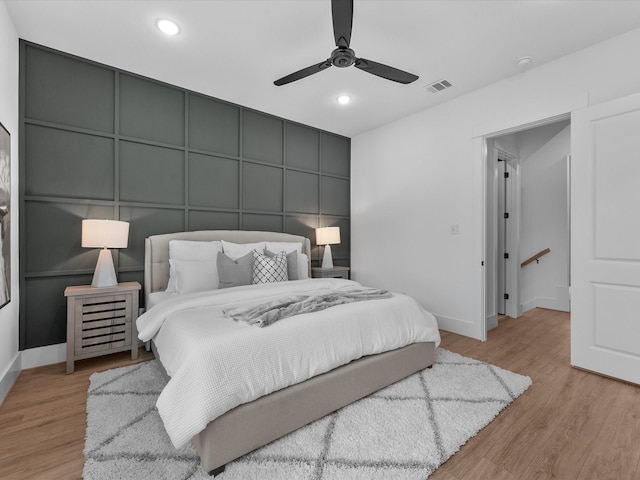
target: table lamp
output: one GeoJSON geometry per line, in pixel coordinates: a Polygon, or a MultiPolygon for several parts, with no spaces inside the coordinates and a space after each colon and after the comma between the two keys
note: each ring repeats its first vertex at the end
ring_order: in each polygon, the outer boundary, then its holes
{"type": "Polygon", "coordinates": [[[125,221],[82,219],[82,247],[89,248],[101,248],[91,284],[94,287],[105,287],[117,285],[117,280],[111,252],[108,248],[126,248],[128,243],[129,223],[125,221]]]}
{"type": "Polygon", "coordinates": [[[323,227],[321,228],[316,228],[316,241],[317,245],[325,245],[325,247],[322,264],[322,268],[333,268],[333,264],[330,244],[340,244],[340,231],[339,227],[323,227]]]}

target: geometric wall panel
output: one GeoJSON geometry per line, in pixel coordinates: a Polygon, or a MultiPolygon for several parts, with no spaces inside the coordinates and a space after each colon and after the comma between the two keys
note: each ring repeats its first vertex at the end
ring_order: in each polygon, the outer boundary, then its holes
{"type": "Polygon", "coordinates": [[[341,179],[329,177],[322,177],[322,201],[321,208],[324,213],[329,215],[348,216],[350,209],[350,196],[349,181],[341,179]]]}
{"type": "Polygon", "coordinates": [[[188,219],[189,231],[208,230],[214,229],[227,230],[236,230],[240,228],[239,217],[239,213],[229,212],[206,211],[194,210],[189,211],[188,219]]]}
{"type": "Polygon", "coordinates": [[[122,206],[120,209],[120,220],[130,222],[128,248],[119,250],[119,267],[135,267],[142,268],[144,265],[144,239],[149,236],[152,235],[184,231],[185,219],[184,209],[174,209],[151,207],[122,206]]]}
{"type": "Polygon", "coordinates": [[[243,166],[242,180],[243,184],[243,208],[246,210],[256,210],[263,211],[282,212],[283,208],[283,196],[282,192],[283,186],[283,169],[279,168],[245,162],[243,166]]]}
{"type": "Polygon", "coordinates": [[[348,161],[350,154],[350,146],[349,139],[324,132],[321,135],[321,163],[323,172],[325,173],[347,177],[350,175],[350,162],[348,161]]]}
{"type": "Polygon", "coordinates": [[[243,226],[245,230],[270,231],[282,231],[283,227],[283,219],[282,215],[275,215],[253,214],[247,213],[243,215],[243,226]]]}
{"type": "Polygon", "coordinates": [[[179,150],[124,141],[120,141],[120,199],[124,201],[180,205],[184,203],[184,152],[179,150]]]}
{"type": "Polygon", "coordinates": [[[283,121],[279,119],[253,111],[244,111],[243,118],[243,135],[242,139],[243,151],[243,156],[247,158],[277,164],[283,164],[283,121]]]}
{"type": "Polygon", "coordinates": [[[315,244],[315,228],[320,225],[336,225],[341,227],[342,243],[332,249],[336,265],[349,265],[350,179],[350,139],[110,67],[20,40],[20,115],[24,146],[19,152],[20,191],[20,349],[25,349],[65,341],[66,302],[63,293],[66,286],[90,283],[99,250],[80,247],[82,218],[107,218],[130,222],[128,247],[113,252],[118,281],[143,281],[144,239],[153,234],[211,229],[282,231],[311,238],[313,265],[318,265],[320,251],[315,244]]]}
{"type": "Polygon", "coordinates": [[[312,213],[319,213],[319,175],[315,174],[305,173],[292,170],[286,171],[286,210],[289,212],[312,213]]]}
{"type": "Polygon", "coordinates": [[[300,125],[294,124],[286,124],[286,142],[285,149],[287,166],[309,170],[319,171],[319,132],[314,129],[300,125]]]}
{"type": "Polygon", "coordinates": [[[22,214],[28,219],[24,236],[24,263],[25,273],[60,271],[69,271],[94,268],[99,254],[97,249],[81,248],[81,232],[82,218],[93,218],[112,219],[114,215],[113,206],[99,205],[27,201],[22,214]]]}
{"type": "Polygon", "coordinates": [[[236,160],[193,153],[189,153],[189,203],[194,206],[213,207],[235,209],[239,208],[239,162],[236,160]]]}
{"type": "Polygon", "coordinates": [[[23,88],[25,100],[23,107],[28,118],[74,127],[78,127],[101,132],[114,132],[114,79],[115,75],[114,71],[92,63],[79,60],[44,49],[23,44],[24,73],[23,88]]]}
{"type": "Polygon", "coordinates": [[[68,285],[85,285],[91,283],[92,275],[71,275],[63,277],[39,277],[27,279],[24,283],[25,297],[39,300],[28,302],[21,308],[21,340],[25,345],[34,346],[44,346],[66,342],[66,321],[67,317],[66,302],[63,292],[68,285]],[[47,306],[47,315],[42,315],[42,305],[47,306]]]}
{"type": "Polygon", "coordinates": [[[125,136],[175,145],[184,145],[184,91],[141,78],[128,75],[120,74],[120,105],[120,133],[125,136]]]}
{"type": "Polygon", "coordinates": [[[234,156],[239,156],[239,107],[198,95],[189,93],[189,147],[195,149],[234,156]]]}
{"type": "Polygon", "coordinates": [[[90,198],[98,200],[114,200],[114,139],[27,124],[25,131],[27,149],[26,150],[27,162],[26,179],[27,195],[85,198],[90,198]]]}

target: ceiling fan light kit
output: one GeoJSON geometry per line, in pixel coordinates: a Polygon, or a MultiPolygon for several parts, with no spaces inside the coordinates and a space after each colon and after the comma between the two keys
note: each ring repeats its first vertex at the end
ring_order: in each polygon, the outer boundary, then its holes
{"type": "Polygon", "coordinates": [[[368,73],[402,84],[410,84],[420,77],[393,67],[369,60],[357,57],[353,49],[349,48],[351,36],[353,16],[353,0],[332,0],[332,15],[335,43],[337,48],[332,51],[330,58],[317,64],[302,69],[279,79],[273,83],[278,87],[301,79],[321,71],[332,66],[343,68],[353,66],[368,73]]]}

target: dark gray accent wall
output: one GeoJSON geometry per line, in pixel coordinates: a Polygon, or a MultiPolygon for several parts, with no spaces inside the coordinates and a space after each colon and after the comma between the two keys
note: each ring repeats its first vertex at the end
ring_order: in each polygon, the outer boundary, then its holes
{"type": "MultiPolygon", "coordinates": [[[[89,284],[99,251],[81,248],[81,219],[86,218],[106,218],[130,221],[129,247],[113,253],[119,280],[143,282],[144,238],[150,235],[188,230],[215,229],[271,230],[308,236],[315,243],[314,227],[341,226],[342,243],[331,248],[336,265],[349,265],[350,187],[350,139],[160,82],[22,41],[20,47],[20,349],[63,343],[66,339],[66,305],[63,293],[66,286],[89,284]]],[[[321,253],[315,247],[312,262],[318,264],[321,253]]]]}

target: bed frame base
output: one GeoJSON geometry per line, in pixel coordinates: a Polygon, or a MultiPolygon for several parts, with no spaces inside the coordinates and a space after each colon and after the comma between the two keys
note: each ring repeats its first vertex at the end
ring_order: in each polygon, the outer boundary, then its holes
{"type": "Polygon", "coordinates": [[[226,465],[223,465],[207,473],[209,474],[209,475],[214,477],[224,472],[226,468],[226,465]]]}
{"type": "Polygon", "coordinates": [[[319,375],[299,384],[291,386],[235,408],[214,420],[192,440],[201,460],[202,469],[215,475],[223,471],[227,463],[351,403],[429,366],[435,362],[435,344],[430,342],[412,344],[400,349],[362,358],[324,374],[319,375]]]}

